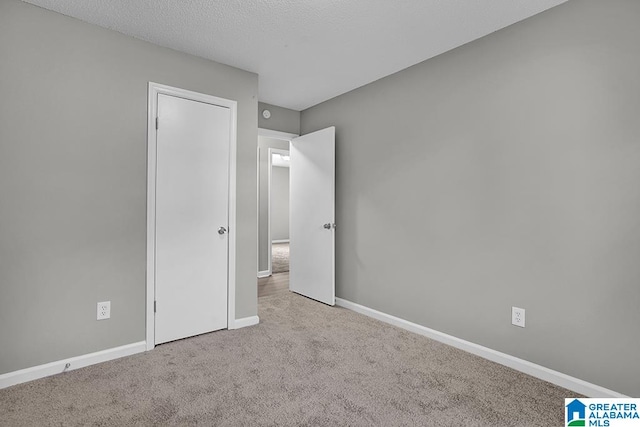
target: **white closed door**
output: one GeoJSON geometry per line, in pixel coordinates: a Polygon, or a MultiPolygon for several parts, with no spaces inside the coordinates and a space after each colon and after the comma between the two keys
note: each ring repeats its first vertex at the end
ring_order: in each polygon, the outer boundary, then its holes
{"type": "Polygon", "coordinates": [[[335,127],[331,127],[293,139],[290,145],[290,290],[318,301],[331,305],[335,305],[335,127]]]}
{"type": "Polygon", "coordinates": [[[155,298],[156,302],[155,325],[155,343],[158,344],[225,328],[227,324],[228,229],[230,125],[230,112],[228,108],[167,95],[158,94],[158,114],[156,180],[155,298]]]}

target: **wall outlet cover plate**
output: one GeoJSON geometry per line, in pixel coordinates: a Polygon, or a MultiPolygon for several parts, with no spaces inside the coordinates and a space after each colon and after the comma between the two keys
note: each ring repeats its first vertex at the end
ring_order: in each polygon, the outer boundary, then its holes
{"type": "Polygon", "coordinates": [[[103,302],[98,302],[97,305],[97,320],[102,320],[109,319],[110,317],[110,301],[107,301],[103,302]]]}
{"type": "Polygon", "coordinates": [[[513,325],[524,328],[525,326],[525,309],[516,307],[512,307],[512,325],[513,325]]]}

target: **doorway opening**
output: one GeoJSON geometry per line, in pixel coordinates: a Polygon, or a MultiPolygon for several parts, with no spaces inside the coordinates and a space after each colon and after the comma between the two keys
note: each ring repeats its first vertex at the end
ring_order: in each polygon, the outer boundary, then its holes
{"type": "Polygon", "coordinates": [[[259,129],[258,144],[258,291],[258,297],[266,296],[288,291],[289,285],[289,261],[290,257],[289,244],[289,168],[290,164],[289,149],[290,141],[298,135],[263,129],[259,129]]]}
{"type": "MultiPolygon", "coordinates": [[[[258,146],[260,176],[264,177],[263,167],[271,175],[266,186],[259,179],[258,184],[262,191],[258,191],[260,211],[266,215],[259,215],[259,246],[258,251],[259,277],[272,279],[276,276],[287,274],[288,290],[328,305],[335,305],[335,127],[329,127],[299,137],[283,136],[277,131],[271,140],[273,144],[281,144],[281,147],[265,146],[274,133],[265,135],[259,131],[258,146]],[[289,262],[290,272],[274,274],[273,256],[274,246],[273,230],[274,226],[273,214],[270,210],[274,187],[270,185],[276,172],[273,163],[276,154],[280,154],[280,160],[289,157],[289,239],[290,243],[289,262]],[[285,150],[289,147],[288,154],[274,150],[285,150]],[[266,148],[266,157],[262,155],[266,148]],[[267,199],[266,209],[264,203],[267,199]]],[[[259,281],[258,295],[263,295],[259,281]]]]}

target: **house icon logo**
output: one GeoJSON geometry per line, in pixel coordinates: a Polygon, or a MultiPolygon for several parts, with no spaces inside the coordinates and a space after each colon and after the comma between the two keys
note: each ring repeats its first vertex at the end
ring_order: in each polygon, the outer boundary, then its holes
{"type": "Polygon", "coordinates": [[[566,406],[567,410],[566,415],[567,427],[581,426],[585,426],[586,417],[585,416],[586,405],[578,399],[575,399],[566,406]]]}

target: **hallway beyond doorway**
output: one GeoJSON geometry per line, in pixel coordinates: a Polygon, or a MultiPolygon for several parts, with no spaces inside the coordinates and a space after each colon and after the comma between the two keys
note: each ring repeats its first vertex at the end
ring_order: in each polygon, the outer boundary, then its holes
{"type": "Polygon", "coordinates": [[[272,274],[282,273],[285,272],[289,272],[289,242],[283,243],[272,243],[272,274]]]}

